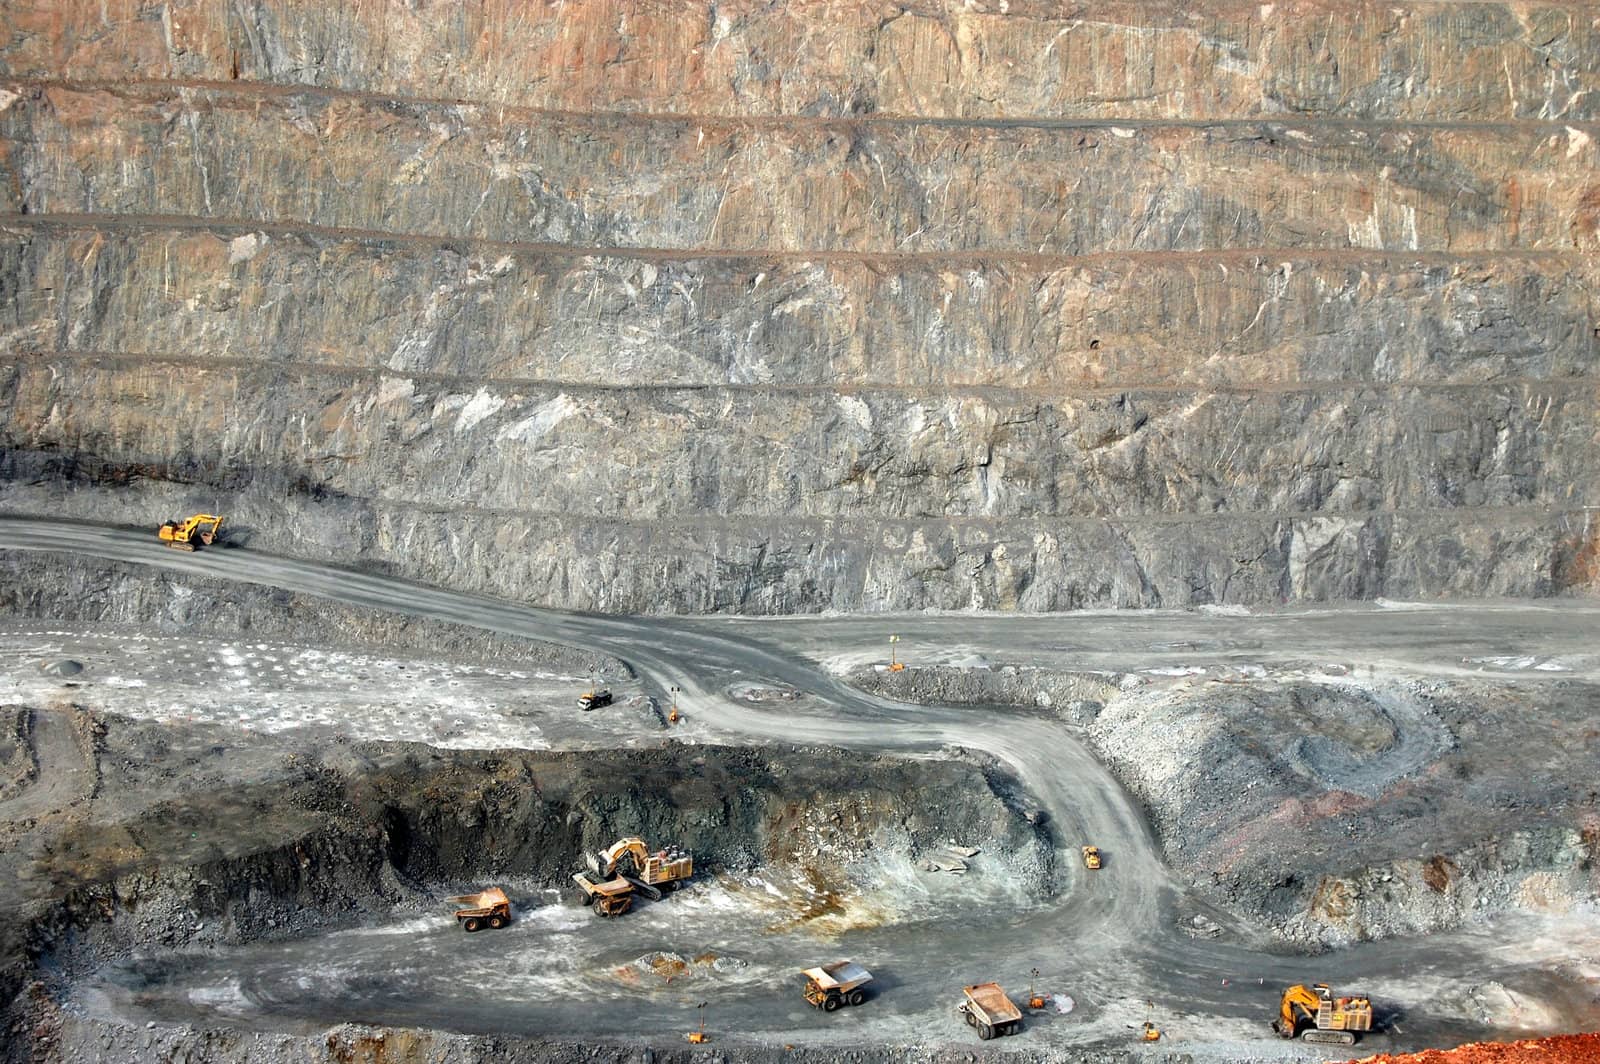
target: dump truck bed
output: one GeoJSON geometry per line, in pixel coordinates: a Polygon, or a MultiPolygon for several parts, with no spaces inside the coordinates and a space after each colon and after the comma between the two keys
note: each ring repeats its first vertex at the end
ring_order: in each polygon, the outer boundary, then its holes
{"type": "Polygon", "coordinates": [[[491,888],[480,893],[453,897],[449,899],[463,910],[488,910],[503,905],[508,905],[509,901],[502,888],[491,888]]]}
{"type": "Polygon", "coordinates": [[[571,878],[589,895],[609,896],[631,894],[634,889],[633,885],[624,878],[619,876],[608,881],[598,882],[585,873],[576,873],[571,878]]]}
{"type": "Polygon", "coordinates": [[[964,987],[964,992],[968,1000],[979,1013],[981,1019],[993,1026],[1021,1019],[1021,1012],[998,984],[993,982],[964,987]]]}
{"type": "Polygon", "coordinates": [[[849,990],[871,979],[871,973],[860,965],[851,961],[841,961],[833,964],[801,970],[802,974],[812,981],[822,990],[849,990]]]}

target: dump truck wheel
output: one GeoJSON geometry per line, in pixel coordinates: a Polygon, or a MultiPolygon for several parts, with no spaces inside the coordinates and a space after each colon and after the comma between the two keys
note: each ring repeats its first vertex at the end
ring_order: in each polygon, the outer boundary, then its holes
{"type": "Polygon", "coordinates": [[[489,923],[490,928],[498,930],[505,926],[505,919],[498,915],[490,916],[489,923]]]}
{"type": "Polygon", "coordinates": [[[980,1024],[978,1027],[978,1035],[981,1040],[990,1040],[994,1034],[994,1028],[988,1024],[980,1024]]]}
{"type": "Polygon", "coordinates": [[[823,1007],[824,1011],[831,1012],[837,1010],[841,1004],[840,998],[836,995],[831,994],[824,999],[823,1007]]]}
{"type": "Polygon", "coordinates": [[[963,1013],[966,1024],[970,1027],[974,1027],[977,1025],[977,1021],[970,1011],[963,1010],[963,1013]]]}
{"type": "Polygon", "coordinates": [[[603,900],[596,900],[593,904],[593,909],[597,915],[604,916],[609,915],[603,900]]]}
{"type": "Polygon", "coordinates": [[[861,1005],[865,999],[864,991],[857,989],[850,992],[848,996],[848,1004],[853,1007],[861,1005]]]}
{"type": "Polygon", "coordinates": [[[469,933],[478,931],[482,925],[476,917],[466,919],[463,924],[464,930],[469,933]]]}

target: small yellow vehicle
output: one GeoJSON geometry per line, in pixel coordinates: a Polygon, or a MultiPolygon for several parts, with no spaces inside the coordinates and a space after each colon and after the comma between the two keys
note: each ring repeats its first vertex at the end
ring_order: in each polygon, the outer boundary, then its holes
{"type": "Polygon", "coordinates": [[[968,1026],[975,1027],[981,1040],[988,1040],[994,1037],[1014,1034],[1021,1030],[1021,1012],[996,982],[963,987],[965,999],[957,1008],[963,1015],[968,1026]]]}
{"type": "Polygon", "coordinates": [[[805,969],[800,973],[807,978],[803,993],[808,1004],[827,1012],[834,1012],[843,1005],[858,1006],[865,1000],[865,991],[861,988],[873,978],[869,971],[853,961],[844,960],[827,965],[805,969]]]}
{"type": "Polygon", "coordinates": [[[180,522],[168,520],[158,528],[158,538],[172,548],[192,552],[203,546],[210,546],[215,542],[224,519],[222,515],[196,514],[180,522]]]}
{"type": "Polygon", "coordinates": [[[485,927],[497,930],[506,926],[510,921],[510,908],[509,901],[502,888],[494,887],[476,894],[452,897],[451,901],[460,907],[454,914],[460,926],[467,932],[476,932],[485,927]]]}
{"type": "Polygon", "coordinates": [[[1099,870],[1102,866],[1102,860],[1100,852],[1096,846],[1086,845],[1081,848],[1082,857],[1085,867],[1090,870],[1099,870]]]}
{"type": "Polygon", "coordinates": [[[586,712],[611,705],[613,701],[613,694],[609,689],[597,688],[584,693],[579,697],[578,702],[582,710],[586,712]]]}

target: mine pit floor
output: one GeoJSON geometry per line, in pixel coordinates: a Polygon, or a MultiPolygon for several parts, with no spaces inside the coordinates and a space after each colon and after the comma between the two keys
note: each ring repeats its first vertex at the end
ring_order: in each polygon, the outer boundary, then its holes
{"type": "MultiPolygon", "coordinates": [[[[1048,837],[1050,890],[1008,865],[1018,851],[959,831],[940,841],[979,848],[968,876],[923,871],[909,849],[878,856],[930,890],[813,904],[798,870],[774,860],[744,871],[773,883],[707,878],[685,893],[610,922],[538,892],[540,882],[506,880],[525,912],[509,932],[466,936],[415,900],[391,912],[317,912],[262,939],[111,949],[64,993],[65,1008],[106,1019],[309,1030],[347,1020],[555,1037],[676,1037],[694,1025],[700,1000],[723,1041],[857,1045],[968,1040],[951,1011],[960,985],[996,979],[1020,997],[1037,967],[1042,990],[1075,1003],[1031,1017],[1014,1047],[1124,1044],[1146,1019],[1166,1031],[1163,1047],[1228,1056],[1328,1059],[1327,1052],[1275,1041],[1264,1029],[1283,985],[1319,980],[1370,993],[1388,1010],[1366,1053],[1600,1026],[1600,917],[1591,901],[1554,888],[1468,914],[1459,928],[1301,955],[1222,907],[1167,857],[1174,840],[1092,747],[1146,711],[1199,709],[1234,698],[1236,717],[1211,715],[1208,734],[1308,792],[1284,814],[1298,834],[1318,819],[1356,829],[1363,802],[1407,801],[1423,787],[1495,773],[1540,784],[1540,764],[1594,755],[1582,729],[1599,669],[1600,611],[1581,603],[1387,606],[1251,615],[1223,611],[1013,619],[932,616],[756,622],[562,615],[241,550],[172,559],[130,532],[0,521],[0,544],[70,550],[224,580],[248,579],[309,595],[603,651],[627,662],[639,679],[609,681],[624,703],[608,717],[567,707],[586,677],[256,639],[141,632],[18,620],[0,638],[0,683],[39,712],[68,714],[82,762],[72,806],[91,828],[112,785],[138,786],[137,757],[115,772],[82,752],[100,714],[122,715],[144,728],[141,751],[173,750],[220,772],[253,758],[276,773],[285,749],[317,750],[328,763],[300,776],[298,816],[313,818],[329,772],[353,785],[399,758],[459,757],[439,770],[472,784],[475,824],[489,816],[511,752],[470,750],[478,742],[645,756],[671,738],[764,747],[811,744],[765,770],[775,779],[836,747],[880,766],[896,759],[979,766],[1008,810],[1005,830],[1048,837]],[[943,664],[963,677],[1044,666],[1117,691],[1079,719],[1059,705],[924,704],[860,690],[841,678],[875,668],[884,631],[895,629],[912,674],[943,664]],[[1229,729],[1288,691],[1315,717],[1339,692],[1370,699],[1287,752],[1254,748],[1229,729]],[[798,968],[850,956],[882,979],[868,1004],[825,1017],[800,1002],[798,968]],[[678,687],[687,725],[667,734],[643,702],[678,687]],[[1084,840],[1102,847],[1107,867],[1090,874],[1075,855],[1084,840]],[[1540,739],[1537,752],[1506,742],[1490,725],[1540,739]],[[83,673],[39,672],[44,659],[80,661],[83,673]],[[1363,793],[1327,790],[1327,779],[1353,781],[1363,793]]],[[[1495,814],[1517,830],[1491,842],[1536,851],[1550,815],[1582,819],[1588,800],[1564,767],[1550,811],[1513,789],[1495,814]]],[[[60,852],[19,847],[4,858],[36,881],[64,869],[60,852]]],[[[72,770],[71,746],[47,728],[32,732],[42,758],[72,770]]],[[[866,885],[891,879],[856,852],[836,861],[866,885]]],[[[1435,860],[1440,898],[1467,889],[1462,867],[1435,860]]],[[[693,761],[678,763],[673,788],[699,786],[693,761]]],[[[479,884],[429,881],[421,889],[443,895],[479,884]]],[[[25,843],[36,829],[0,807],[25,843]]],[[[1404,815],[1424,825],[1432,814],[1425,800],[1404,815]]],[[[1260,842],[1246,833],[1231,841],[1242,854],[1260,842]]],[[[1150,762],[1149,735],[1128,756],[1150,762]]],[[[1590,843],[1556,840],[1561,854],[1590,843]]]]}

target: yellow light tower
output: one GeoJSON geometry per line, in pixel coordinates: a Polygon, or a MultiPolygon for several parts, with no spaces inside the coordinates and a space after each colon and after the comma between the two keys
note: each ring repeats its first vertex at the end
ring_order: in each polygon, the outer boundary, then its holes
{"type": "Polygon", "coordinates": [[[897,660],[895,645],[899,642],[899,636],[892,634],[888,637],[891,649],[891,661],[889,667],[889,671],[894,672],[904,671],[905,665],[897,660]]]}
{"type": "Polygon", "coordinates": [[[1040,1010],[1046,1007],[1044,996],[1036,991],[1035,984],[1041,974],[1036,967],[1030,970],[1029,996],[1028,1001],[1030,1009],[1040,1010]]]}
{"type": "Polygon", "coordinates": [[[706,1002],[701,1002],[697,1007],[700,1019],[698,1029],[687,1034],[687,1041],[693,1044],[704,1044],[708,1039],[704,1029],[705,1023],[705,1014],[706,1002]]]}

